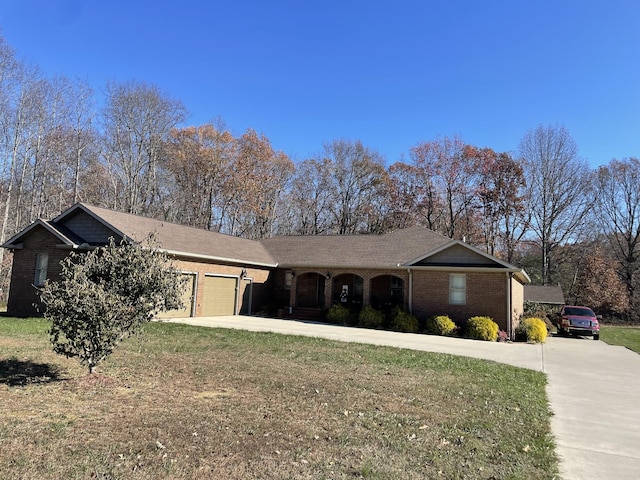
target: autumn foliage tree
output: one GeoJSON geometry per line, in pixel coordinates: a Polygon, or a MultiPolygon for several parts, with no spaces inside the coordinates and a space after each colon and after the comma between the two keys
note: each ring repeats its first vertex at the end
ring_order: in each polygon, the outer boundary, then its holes
{"type": "Polygon", "coordinates": [[[411,157],[414,165],[422,171],[424,176],[429,178],[441,199],[443,216],[443,233],[450,238],[473,238],[477,232],[477,228],[474,222],[478,172],[474,163],[474,159],[467,154],[466,146],[459,136],[441,138],[433,141],[419,143],[411,149],[411,157]]]}
{"type": "Polygon", "coordinates": [[[403,162],[397,162],[389,167],[385,192],[389,210],[387,220],[387,227],[391,229],[404,228],[418,224],[423,225],[432,230],[437,231],[441,229],[444,210],[442,200],[435,188],[434,183],[426,170],[414,164],[407,164],[403,162]]]}
{"type": "Polygon", "coordinates": [[[522,166],[506,153],[497,153],[488,147],[480,149],[472,146],[467,146],[465,150],[466,155],[473,160],[479,174],[477,192],[484,246],[487,252],[493,255],[499,250],[504,258],[509,262],[513,261],[518,243],[527,230],[528,218],[524,207],[525,191],[525,180],[522,166]]]}
{"type": "Polygon", "coordinates": [[[235,157],[237,144],[236,140],[220,121],[217,125],[209,124],[172,130],[163,148],[162,155],[163,164],[170,174],[174,185],[173,196],[174,200],[167,207],[167,217],[177,222],[200,228],[219,231],[221,227],[223,213],[226,205],[225,186],[230,182],[231,166],[235,157]]]}
{"type": "Polygon", "coordinates": [[[596,247],[586,258],[578,278],[576,292],[576,303],[580,304],[589,305],[599,312],[619,315],[626,313],[630,305],[628,293],[622,280],[615,269],[615,265],[601,247],[596,247]]]}
{"type": "Polygon", "coordinates": [[[264,135],[260,135],[255,131],[249,128],[238,140],[238,150],[231,166],[233,174],[230,178],[228,187],[230,208],[228,232],[235,235],[256,239],[272,236],[275,228],[279,204],[283,194],[294,171],[294,164],[284,153],[273,149],[269,140],[264,135]]]}

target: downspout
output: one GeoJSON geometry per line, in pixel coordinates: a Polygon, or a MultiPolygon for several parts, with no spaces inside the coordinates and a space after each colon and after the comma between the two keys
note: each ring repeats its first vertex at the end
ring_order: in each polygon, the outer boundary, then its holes
{"type": "Polygon", "coordinates": [[[513,341],[512,322],[512,272],[507,272],[507,331],[509,339],[513,341]]]}
{"type": "Polygon", "coordinates": [[[407,270],[409,277],[409,291],[408,295],[409,313],[413,315],[413,278],[412,271],[409,267],[407,270]]]}

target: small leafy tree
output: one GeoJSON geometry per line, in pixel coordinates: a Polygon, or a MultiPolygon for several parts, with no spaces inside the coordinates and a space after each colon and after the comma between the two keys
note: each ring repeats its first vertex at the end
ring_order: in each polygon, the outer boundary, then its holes
{"type": "Polygon", "coordinates": [[[122,340],[137,332],[143,324],[151,320],[157,312],[180,308],[182,304],[181,295],[184,285],[179,272],[174,268],[166,254],[160,250],[154,236],[150,236],[145,243],[124,242],[117,246],[111,238],[109,245],[84,253],[71,253],[61,264],[61,281],[48,282],[40,293],[41,300],[45,307],[44,317],[51,321],[50,338],[54,351],[69,358],[76,357],[94,373],[97,364],[109,356],[122,340]]]}

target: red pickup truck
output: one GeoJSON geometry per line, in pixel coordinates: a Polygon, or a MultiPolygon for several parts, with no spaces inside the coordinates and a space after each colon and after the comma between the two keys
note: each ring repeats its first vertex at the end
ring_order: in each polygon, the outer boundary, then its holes
{"type": "Polygon", "coordinates": [[[590,308],[583,306],[563,306],[558,315],[556,326],[559,334],[572,334],[586,336],[592,336],[594,340],[599,340],[600,329],[599,318],[590,308]]]}

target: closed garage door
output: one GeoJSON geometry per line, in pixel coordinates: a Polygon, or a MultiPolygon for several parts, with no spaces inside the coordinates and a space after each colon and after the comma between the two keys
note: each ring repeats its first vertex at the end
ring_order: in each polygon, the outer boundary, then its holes
{"type": "Polygon", "coordinates": [[[196,274],[183,274],[185,281],[184,285],[185,289],[182,296],[183,308],[176,310],[171,310],[167,312],[162,312],[157,316],[160,318],[182,318],[191,316],[194,297],[196,274]]]}
{"type": "Polygon", "coordinates": [[[235,315],[236,293],[236,288],[237,278],[206,276],[204,282],[204,288],[202,304],[202,316],[210,316],[235,315]]]}

